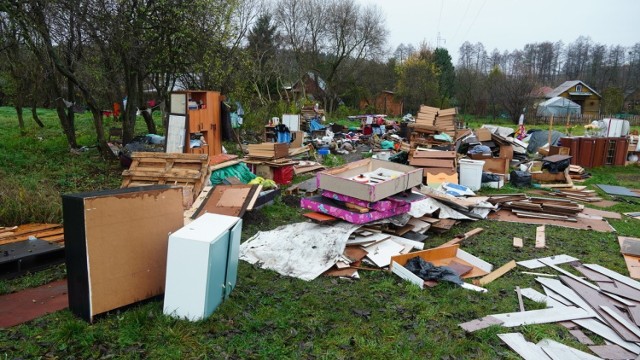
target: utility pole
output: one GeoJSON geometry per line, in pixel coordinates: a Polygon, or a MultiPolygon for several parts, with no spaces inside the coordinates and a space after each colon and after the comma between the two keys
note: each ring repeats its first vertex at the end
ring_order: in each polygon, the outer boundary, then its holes
{"type": "Polygon", "coordinates": [[[443,43],[441,44],[446,44],[446,39],[445,39],[440,36],[440,32],[437,33],[436,49],[441,47],[440,46],[441,42],[443,43]]]}

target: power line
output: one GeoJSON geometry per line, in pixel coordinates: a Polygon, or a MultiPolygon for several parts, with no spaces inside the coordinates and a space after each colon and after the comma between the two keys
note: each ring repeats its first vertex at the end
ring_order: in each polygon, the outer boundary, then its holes
{"type": "Polygon", "coordinates": [[[453,37],[452,36],[452,41],[455,40],[458,33],[462,25],[467,14],[471,4],[471,0],[468,1],[467,6],[463,15],[459,20],[460,22],[453,37]]]}
{"type": "Polygon", "coordinates": [[[473,26],[479,15],[485,5],[487,1],[488,0],[484,0],[476,15],[470,25],[465,34],[464,38],[466,38],[467,37],[469,32],[473,26]]]}

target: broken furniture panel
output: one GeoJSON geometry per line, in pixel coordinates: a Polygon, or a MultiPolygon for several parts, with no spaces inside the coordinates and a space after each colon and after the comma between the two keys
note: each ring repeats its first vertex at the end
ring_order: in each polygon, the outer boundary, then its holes
{"type": "Polygon", "coordinates": [[[93,316],[161,294],[164,290],[168,235],[183,226],[182,188],[163,185],[157,185],[122,189],[63,195],[62,199],[65,239],[66,262],[69,292],[69,307],[72,312],[87,321],[92,322],[93,316]]]}
{"type": "Polygon", "coordinates": [[[167,261],[167,270],[163,314],[195,321],[205,319],[227,298],[235,286],[237,279],[237,271],[239,259],[239,249],[242,226],[242,219],[235,217],[217,214],[207,213],[201,216],[186,226],[171,234],[169,238],[167,261]]]}
{"type": "Polygon", "coordinates": [[[391,263],[390,270],[397,275],[408,281],[414,283],[422,288],[424,281],[417,276],[408,271],[404,266],[408,260],[417,256],[428,262],[432,263],[435,266],[448,266],[454,261],[461,264],[472,267],[473,269],[461,277],[464,278],[469,278],[481,276],[488,274],[492,269],[492,265],[468,253],[463,250],[459,249],[459,245],[451,245],[453,246],[441,247],[394,256],[391,259],[391,263]]]}

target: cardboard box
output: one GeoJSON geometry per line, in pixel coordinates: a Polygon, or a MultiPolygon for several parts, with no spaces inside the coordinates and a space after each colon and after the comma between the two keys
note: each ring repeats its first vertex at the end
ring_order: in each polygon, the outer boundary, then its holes
{"type": "Polygon", "coordinates": [[[506,158],[491,158],[487,159],[484,159],[485,162],[483,168],[483,172],[488,172],[500,174],[508,174],[510,160],[506,158]]]}
{"type": "Polygon", "coordinates": [[[390,269],[393,273],[410,282],[424,289],[424,280],[407,270],[404,266],[411,258],[418,256],[436,266],[447,266],[454,260],[459,263],[474,267],[470,272],[462,276],[463,279],[469,278],[483,276],[492,271],[493,265],[463,250],[459,249],[459,245],[453,245],[434,248],[391,257],[391,262],[390,269]]]}
{"type": "Polygon", "coordinates": [[[458,174],[455,169],[441,168],[424,168],[424,175],[426,178],[426,182],[428,186],[433,187],[437,187],[441,184],[445,182],[449,183],[458,184],[458,174]]]}
{"type": "Polygon", "coordinates": [[[377,201],[419,185],[422,183],[422,169],[381,160],[373,159],[365,159],[346,164],[340,167],[320,172],[317,175],[318,187],[322,189],[332,191],[339,194],[349,195],[358,199],[373,202],[377,201]],[[399,176],[383,181],[376,183],[360,183],[351,179],[359,175],[369,173],[379,169],[384,169],[401,174],[399,176]]]}
{"type": "Polygon", "coordinates": [[[492,140],[491,133],[488,129],[484,128],[480,128],[480,129],[475,130],[475,134],[478,141],[482,142],[483,141],[490,141],[492,140]]]}

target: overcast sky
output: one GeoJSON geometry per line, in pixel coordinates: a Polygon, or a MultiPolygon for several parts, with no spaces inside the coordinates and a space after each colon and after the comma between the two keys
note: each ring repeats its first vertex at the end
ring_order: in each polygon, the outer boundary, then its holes
{"type": "Polygon", "coordinates": [[[556,42],[560,40],[567,44],[576,40],[580,35],[589,36],[593,42],[602,44],[630,46],[640,41],[640,0],[537,0],[533,1],[513,0],[356,0],[364,4],[376,4],[386,16],[386,26],[389,31],[388,47],[393,50],[401,43],[417,46],[424,41],[435,48],[439,32],[441,38],[440,45],[447,48],[452,57],[453,63],[458,64],[458,48],[466,41],[473,43],[482,42],[489,54],[496,47],[499,51],[521,49],[525,44],[546,41],[556,42]]]}

